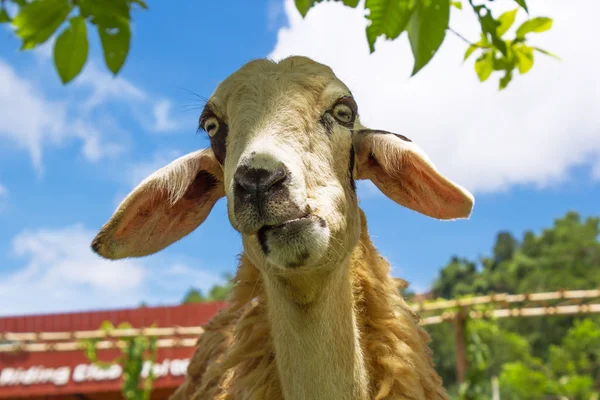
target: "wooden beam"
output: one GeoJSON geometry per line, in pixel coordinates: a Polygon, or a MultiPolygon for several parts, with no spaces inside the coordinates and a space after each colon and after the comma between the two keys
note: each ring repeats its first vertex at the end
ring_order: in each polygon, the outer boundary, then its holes
{"type": "MultiPolygon", "coordinates": [[[[490,318],[522,318],[548,316],[561,315],[571,315],[594,314],[600,313],[600,304],[583,304],[559,306],[535,307],[516,308],[489,310],[484,312],[480,311],[469,311],[469,317],[473,319],[490,318]]],[[[446,311],[441,314],[422,318],[421,325],[432,325],[452,321],[456,318],[456,312],[450,312],[446,311]]]]}
{"type": "Polygon", "coordinates": [[[455,328],[456,358],[456,370],[457,382],[461,384],[465,382],[468,365],[466,353],[466,326],[467,320],[466,313],[460,312],[456,314],[454,321],[455,328]]]}

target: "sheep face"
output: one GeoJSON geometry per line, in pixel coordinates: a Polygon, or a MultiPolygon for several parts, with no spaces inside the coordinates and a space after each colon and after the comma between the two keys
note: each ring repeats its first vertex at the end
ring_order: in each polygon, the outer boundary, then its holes
{"type": "Polygon", "coordinates": [[[465,218],[471,213],[473,198],[469,193],[440,174],[422,151],[405,136],[384,131],[367,129],[359,121],[357,104],[350,91],[334,74],[330,68],[304,57],[290,57],[277,63],[267,60],[256,60],[245,65],[222,82],[208,101],[198,122],[210,139],[210,148],[188,154],[152,174],[129,194],[93,241],[92,247],[98,254],[111,259],[147,255],[160,250],[191,232],[205,220],[217,200],[226,196],[230,223],[242,236],[245,252],[259,268],[284,274],[328,270],[338,266],[356,244],[361,233],[355,179],[369,179],[386,195],[397,203],[434,218],[442,219],[465,218]]]}
{"type": "Polygon", "coordinates": [[[210,137],[212,150],[223,169],[225,194],[227,198],[229,219],[234,228],[242,234],[245,247],[249,255],[257,265],[267,265],[282,269],[311,268],[339,264],[339,257],[345,254],[356,244],[359,235],[358,212],[353,173],[355,157],[352,140],[352,131],[358,123],[357,105],[349,90],[327,67],[301,57],[293,57],[278,64],[265,60],[259,60],[247,64],[221,83],[207,104],[200,118],[200,126],[210,137]]]}

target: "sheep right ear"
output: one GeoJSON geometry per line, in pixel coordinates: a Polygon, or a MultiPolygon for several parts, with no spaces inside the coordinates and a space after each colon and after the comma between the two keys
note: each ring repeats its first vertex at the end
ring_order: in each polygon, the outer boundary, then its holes
{"type": "Polygon", "coordinates": [[[216,202],[224,196],[223,171],[210,148],[188,154],[176,160],[152,174],[137,186],[122,202],[109,220],[94,239],[91,246],[96,253],[105,258],[114,259],[145,256],[161,250],[190,233],[205,220],[216,202]]]}
{"type": "Polygon", "coordinates": [[[405,136],[381,130],[360,129],[353,134],[353,143],[356,154],[356,175],[358,179],[370,179],[384,194],[397,203],[425,215],[438,219],[447,219],[468,218],[472,212],[474,201],[472,194],[459,185],[451,181],[438,171],[426,155],[418,146],[405,136]]]}

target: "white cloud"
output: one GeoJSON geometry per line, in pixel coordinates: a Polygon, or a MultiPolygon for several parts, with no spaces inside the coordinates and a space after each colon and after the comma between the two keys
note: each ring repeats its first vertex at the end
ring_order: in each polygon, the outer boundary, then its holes
{"type": "Polygon", "coordinates": [[[6,208],[6,203],[8,196],[8,190],[5,185],[0,184],[0,213],[2,213],[6,208]]]}
{"type": "Polygon", "coordinates": [[[285,19],[285,12],[282,1],[278,0],[269,0],[267,4],[267,20],[268,30],[271,31],[275,29],[280,23],[281,19],[285,19]]]}
{"type": "MultiPolygon", "coordinates": [[[[292,54],[304,55],[331,66],[337,75],[350,87],[358,102],[363,122],[373,127],[403,133],[422,146],[442,172],[472,190],[480,192],[504,190],[513,185],[528,184],[539,186],[549,185],[566,180],[571,167],[585,165],[590,166],[600,155],[600,77],[596,71],[600,55],[590,50],[597,47],[595,36],[589,34],[589,27],[595,24],[594,16],[600,13],[600,3],[594,0],[583,0],[575,8],[568,2],[556,0],[528,1],[532,15],[548,15],[556,20],[551,31],[532,35],[533,43],[561,55],[562,62],[537,54],[533,69],[525,76],[517,76],[506,91],[497,92],[497,76],[483,84],[478,81],[473,69],[473,59],[462,66],[462,56],[466,48],[463,42],[449,34],[431,63],[415,77],[409,78],[413,60],[406,35],[395,41],[378,41],[375,54],[369,55],[364,29],[367,23],[360,6],[354,10],[335,2],[323,2],[311,10],[303,20],[295,8],[293,0],[285,0],[285,8],[290,26],[279,29],[277,44],[269,57],[279,59],[292,54]]],[[[469,38],[477,38],[477,24],[472,12],[468,8],[462,11],[452,9],[451,26],[469,38]]],[[[516,5],[512,2],[503,1],[496,8],[507,10],[516,5]]]]}
{"type": "MultiPolygon", "coordinates": [[[[155,100],[142,89],[123,77],[123,70],[116,76],[112,75],[104,65],[99,66],[95,61],[88,61],[81,73],[73,82],[73,86],[92,91],[81,105],[81,111],[88,112],[110,102],[118,102],[128,104],[134,114],[143,126],[155,132],[171,132],[182,126],[172,119],[172,102],[167,99],[155,100]],[[148,124],[147,117],[150,108],[155,119],[153,124],[148,124]]],[[[40,63],[52,63],[52,51],[55,39],[55,34],[45,43],[33,50],[40,63]]]]}
{"type": "Polygon", "coordinates": [[[182,124],[172,119],[172,104],[170,100],[162,98],[156,99],[145,91],[121,76],[122,72],[115,76],[111,75],[107,70],[100,69],[94,62],[90,62],[76,79],[73,84],[80,88],[88,89],[92,92],[81,107],[83,112],[88,112],[108,103],[123,103],[127,105],[135,118],[142,127],[154,132],[172,132],[180,128],[182,124]],[[149,120],[148,114],[153,115],[153,120],[149,120]]]}
{"type": "Polygon", "coordinates": [[[600,180],[600,160],[597,160],[592,171],[592,175],[594,178],[595,179],[600,180]]]}
{"type": "Polygon", "coordinates": [[[109,73],[100,69],[94,62],[88,62],[81,74],[76,79],[73,83],[77,86],[91,89],[91,94],[83,105],[83,109],[87,111],[91,110],[109,101],[130,102],[144,102],[148,100],[148,96],[144,91],[125,79],[119,76],[114,77],[109,73]]]}
{"type": "Polygon", "coordinates": [[[68,103],[50,100],[31,82],[19,76],[11,66],[0,60],[0,140],[5,140],[29,152],[34,168],[40,172],[43,170],[42,164],[43,148],[47,145],[59,146],[67,140],[77,138],[83,142],[82,151],[85,157],[92,161],[96,161],[104,157],[113,156],[122,150],[117,144],[107,142],[103,139],[100,131],[91,121],[80,118],[68,119],[68,103]]]}
{"type": "MultiPolygon", "coordinates": [[[[68,86],[60,88],[62,101],[51,100],[48,90],[44,90],[43,82],[33,82],[22,75],[0,58],[0,140],[5,140],[29,153],[34,167],[39,173],[43,171],[43,150],[50,145],[59,146],[72,139],[79,139],[83,142],[82,153],[89,160],[93,162],[120,154],[126,149],[124,145],[107,139],[110,133],[114,137],[124,137],[113,133],[123,130],[108,117],[98,118],[97,113],[91,113],[108,104],[121,103],[127,105],[133,116],[144,129],[156,132],[171,132],[182,126],[172,119],[172,103],[166,99],[154,99],[143,90],[120,76],[114,77],[91,61],[87,63],[82,73],[68,86]],[[149,120],[148,115],[154,115],[149,120]]],[[[51,65],[51,57],[52,39],[34,51],[36,61],[40,64],[39,68],[45,68],[51,65]]]]}
{"type": "Polygon", "coordinates": [[[220,278],[208,272],[191,268],[178,260],[170,261],[164,257],[155,264],[151,264],[149,259],[128,259],[117,261],[109,261],[101,258],[91,251],[90,244],[95,232],[87,229],[80,225],[74,225],[66,228],[53,230],[44,229],[22,232],[15,237],[12,242],[13,255],[26,260],[25,264],[12,272],[0,272],[0,294],[1,314],[13,314],[133,306],[144,300],[152,304],[159,302],[171,303],[179,301],[191,284],[206,289],[214,284],[221,282],[220,278]]]}
{"type": "Polygon", "coordinates": [[[80,120],[76,120],[72,127],[73,133],[82,140],[84,141],[82,152],[88,160],[95,162],[108,157],[108,158],[113,157],[125,151],[125,147],[121,144],[109,142],[105,140],[103,140],[101,132],[94,126],[91,123],[80,120]]]}
{"type": "Polygon", "coordinates": [[[35,168],[41,168],[42,150],[44,142],[58,143],[66,136],[66,110],[64,104],[47,100],[30,82],[18,76],[12,68],[0,60],[0,138],[4,138],[14,142],[18,146],[28,150],[35,168]]]}
{"type": "Polygon", "coordinates": [[[153,130],[160,132],[165,132],[172,131],[180,127],[180,124],[175,121],[171,119],[172,105],[170,101],[164,99],[155,103],[153,109],[153,113],[155,120],[155,124],[153,130]]]}

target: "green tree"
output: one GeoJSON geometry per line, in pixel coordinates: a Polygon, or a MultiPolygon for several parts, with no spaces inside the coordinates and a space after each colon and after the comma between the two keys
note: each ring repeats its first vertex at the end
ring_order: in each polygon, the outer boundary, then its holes
{"type": "MultiPolygon", "coordinates": [[[[529,14],[526,0],[513,0],[518,7],[495,17],[488,6],[494,0],[483,0],[482,4],[475,4],[473,0],[468,0],[468,6],[479,23],[481,30],[478,42],[471,42],[449,26],[451,8],[462,13],[463,3],[459,1],[443,0],[366,0],[364,5],[369,23],[365,34],[372,54],[375,50],[375,42],[379,37],[394,40],[406,32],[415,61],[412,76],[430,62],[444,41],[447,32],[453,32],[466,42],[465,61],[474,53],[479,53],[474,65],[476,73],[482,82],[487,80],[494,71],[505,74],[499,81],[499,88],[504,89],[512,79],[515,69],[521,74],[527,73],[533,66],[535,52],[556,57],[547,51],[529,44],[530,35],[549,30],[553,21],[547,17],[536,17],[528,19],[517,28],[513,38],[504,37],[513,24],[520,9],[529,14]]],[[[1,0],[0,23],[10,23],[22,43],[21,50],[28,50],[46,42],[52,36],[60,30],[54,46],[54,62],[61,81],[66,85],[82,71],[88,57],[88,28],[93,27],[99,34],[103,49],[105,64],[113,74],[117,74],[125,62],[130,48],[132,11],[137,8],[148,9],[143,0],[1,0]]],[[[310,9],[324,0],[296,0],[295,4],[302,16],[306,16],[310,9]]],[[[335,0],[354,8],[359,5],[359,0],[335,0]]]]}
{"type": "Polygon", "coordinates": [[[204,296],[201,291],[195,288],[190,288],[184,297],[182,303],[197,303],[213,301],[223,301],[227,299],[233,287],[234,283],[234,277],[228,273],[223,274],[223,279],[227,282],[222,285],[217,284],[211,287],[209,291],[207,296],[204,296]]]}
{"type": "Polygon", "coordinates": [[[479,293],[485,290],[485,282],[481,279],[481,274],[478,272],[476,263],[465,258],[453,257],[447,266],[442,269],[439,276],[434,282],[432,286],[433,297],[449,299],[462,296],[473,293],[479,293]]]}
{"type": "MultiPolygon", "coordinates": [[[[595,289],[600,287],[600,218],[592,217],[584,219],[575,212],[568,212],[563,217],[556,219],[552,225],[538,233],[526,231],[520,241],[508,232],[500,232],[496,237],[492,254],[481,259],[481,265],[463,258],[453,257],[440,272],[432,287],[433,294],[438,297],[453,298],[469,295],[482,295],[491,292],[528,293],[569,289],[595,289]]],[[[546,390],[550,399],[559,398],[578,399],[589,391],[590,385],[600,392],[600,374],[598,363],[600,355],[594,350],[600,348],[596,334],[600,336],[600,317],[592,317],[585,320],[577,316],[557,316],[548,317],[503,319],[493,322],[469,321],[470,330],[476,330],[480,339],[489,349],[487,376],[503,376],[502,387],[506,386],[508,381],[513,381],[517,388],[505,398],[520,399],[518,381],[526,382],[530,378],[541,386],[550,385],[546,390]],[[528,378],[523,378],[519,371],[527,369],[528,378]],[[547,379],[542,381],[540,373],[547,379]]],[[[438,371],[448,386],[456,392],[454,333],[451,324],[428,326],[432,339],[433,355],[438,371]]]]}
{"type": "Polygon", "coordinates": [[[532,368],[532,366],[520,361],[505,364],[502,372],[500,376],[500,384],[502,396],[504,398],[518,400],[538,400],[547,398],[546,395],[551,391],[552,383],[546,374],[539,368],[532,368]]]}
{"type": "Polygon", "coordinates": [[[458,393],[456,370],[456,354],[454,326],[450,323],[440,324],[425,326],[431,337],[432,358],[436,367],[436,370],[443,380],[445,386],[450,393],[458,393]]]}
{"type": "Polygon", "coordinates": [[[467,373],[466,381],[459,387],[459,400],[481,400],[489,398],[490,388],[488,374],[491,353],[489,344],[484,341],[481,336],[479,327],[476,321],[469,320],[467,324],[466,334],[467,338],[467,346],[466,350],[468,363],[469,367],[467,373]]]}
{"type": "Polygon", "coordinates": [[[549,349],[549,367],[555,379],[561,383],[559,389],[561,394],[573,398],[584,398],[592,393],[593,389],[600,391],[600,322],[596,319],[587,318],[577,320],[564,337],[559,345],[551,345],[549,349]]]}
{"type": "Polygon", "coordinates": [[[494,261],[494,265],[497,265],[512,258],[518,246],[518,242],[510,232],[503,231],[505,232],[501,232],[497,235],[496,242],[493,252],[494,261]]]}
{"type": "Polygon", "coordinates": [[[203,295],[201,291],[195,288],[190,288],[189,290],[184,297],[182,303],[186,304],[189,303],[199,303],[207,301],[205,297],[203,295]]]}
{"type": "Polygon", "coordinates": [[[510,362],[503,365],[500,379],[502,390],[506,396],[520,400],[547,398],[551,399],[590,400],[594,394],[600,391],[598,356],[600,356],[600,324],[589,318],[577,320],[564,337],[559,346],[551,345],[548,357],[546,361],[530,357],[523,361],[510,362]]]}

